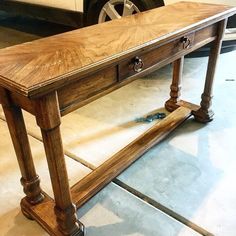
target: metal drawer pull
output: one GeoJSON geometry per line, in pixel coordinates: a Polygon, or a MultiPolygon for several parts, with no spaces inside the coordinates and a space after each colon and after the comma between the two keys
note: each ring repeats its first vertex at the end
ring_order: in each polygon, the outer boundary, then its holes
{"type": "Polygon", "coordinates": [[[183,43],[183,48],[186,49],[190,48],[191,44],[191,40],[187,37],[185,37],[185,36],[181,38],[181,42],[183,43]]]}
{"type": "Polygon", "coordinates": [[[137,57],[135,57],[134,60],[133,66],[133,70],[136,72],[141,72],[143,68],[144,64],[141,58],[137,57]]]}

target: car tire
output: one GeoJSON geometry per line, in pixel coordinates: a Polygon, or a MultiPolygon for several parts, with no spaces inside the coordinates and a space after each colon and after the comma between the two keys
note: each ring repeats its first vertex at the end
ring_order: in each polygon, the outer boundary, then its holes
{"type": "MultiPolygon", "coordinates": [[[[116,13],[118,13],[121,17],[123,14],[123,10],[124,4],[121,4],[125,1],[123,0],[99,0],[95,2],[91,2],[91,3],[88,7],[87,13],[85,19],[85,25],[90,25],[104,22],[105,21],[111,20],[111,18],[107,15],[105,18],[104,14],[106,14],[103,9],[108,6],[108,3],[115,7],[116,13]]],[[[164,4],[163,0],[127,0],[127,2],[128,6],[132,6],[133,10],[134,10],[133,14],[137,12],[142,11],[148,10],[153,8],[163,6],[164,4]]],[[[114,15],[117,16],[117,15],[118,14],[114,15]]]]}

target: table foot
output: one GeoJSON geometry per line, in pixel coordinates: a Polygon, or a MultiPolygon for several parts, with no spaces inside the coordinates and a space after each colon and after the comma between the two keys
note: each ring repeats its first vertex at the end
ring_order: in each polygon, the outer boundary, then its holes
{"type": "Polygon", "coordinates": [[[72,232],[70,233],[63,233],[63,235],[68,236],[85,236],[85,231],[84,233],[85,229],[84,224],[83,226],[80,222],[78,225],[78,228],[72,232]]]}
{"type": "Polygon", "coordinates": [[[85,236],[85,229],[84,225],[80,222],[79,221],[79,226],[78,230],[74,231],[74,233],[67,235],[70,236],[85,236]]]}
{"type": "Polygon", "coordinates": [[[55,204],[54,200],[45,193],[43,193],[44,197],[44,200],[38,204],[37,205],[33,205],[28,202],[26,197],[21,200],[21,206],[22,212],[28,219],[33,220],[34,220],[40,224],[49,234],[49,235],[58,236],[84,236],[85,234],[85,228],[83,224],[77,220],[76,225],[76,226],[73,231],[69,232],[62,232],[61,228],[58,227],[58,224],[56,216],[54,211],[55,204]]]}
{"type": "Polygon", "coordinates": [[[206,111],[201,108],[199,110],[195,111],[192,112],[193,115],[195,120],[198,122],[203,123],[207,123],[212,121],[214,116],[214,112],[211,110],[206,111]]]}
{"type": "Polygon", "coordinates": [[[76,206],[73,204],[72,203],[71,207],[64,210],[63,211],[58,208],[55,205],[54,210],[56,217],[57,222],[61,232],[64,234],[62,235],[73,236],[80,236],[84,235],[84,225],[80,222],[78,221],[76,213],[76,206]]]}
{"type": "Polygon", "coordinates": [[[175,100],[174,102],[172,98],[170,99],[169,100],[165,102],[165,109],[170,112],[172,112],[178,108],[179,108],[179,106],[175,100]]]}

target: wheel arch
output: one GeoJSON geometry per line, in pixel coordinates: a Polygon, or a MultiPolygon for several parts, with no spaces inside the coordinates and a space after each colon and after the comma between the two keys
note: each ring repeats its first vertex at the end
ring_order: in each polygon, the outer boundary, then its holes
{"type": "MultiPolygon", "coordinates": [[[[90,9],[97,5],[100,0],[92,0],[88,1],[84,0],[84,11],[86,12],[90,9]]],[[[153,6],[158,7],[163,6],[165,5],[164,0],[147,0],[146,2],[147,6],[150,6],[148,7],[153,6]]]]}
{"type": "MultiPolygon", "coordinates": [[[[85,22],[89,22],[89,18],[90,12],[92,12],[97,8],[99,4],[102,0],[92,0],[88,1],[84,0],[84,16],[85,22]]],[[[164,6],[164,0],[142,0],[142,4],[144,4],[144,7],[148,9],[152,9],[152,8],[164,6]]],[[[86,23],[85,23],[87,25],[91,25],[86,23]]]]}

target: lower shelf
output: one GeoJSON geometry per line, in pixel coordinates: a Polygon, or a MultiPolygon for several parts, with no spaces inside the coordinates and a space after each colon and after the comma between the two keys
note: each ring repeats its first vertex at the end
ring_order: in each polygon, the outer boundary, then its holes
{"type": "MultiPolygon", "coordinates": [[[[172,131],[180,125],[191,116],[192,110],[195,110],[199,107],[182,101],[179,108],[174,111],[164,119],[159,122],[121,150],[104,163],[89,174],[71,188],[72,200],[76,205],[78,209],[123,171],[152,147],[161,141],[172,131]]],[[[26,198],[22,199],[21,204],[23,213],[29,218],[36,220],[50,235],[57,236],[64,236],[58,229],[56,219],[54,212],[54,200],[45,193],[44,192],[45,197],[44,201],[36,205],[32,205],[27,202],[26,198]]]]}

